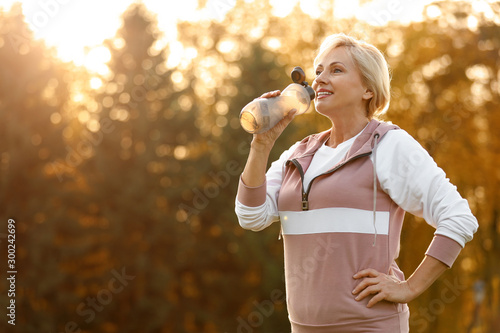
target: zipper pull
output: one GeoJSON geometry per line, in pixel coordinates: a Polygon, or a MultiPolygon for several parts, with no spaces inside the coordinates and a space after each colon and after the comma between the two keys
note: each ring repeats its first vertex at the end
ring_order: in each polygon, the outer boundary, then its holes
{"type": "Polygon", "coordinates": [[[308,194],[304,193],[302,195],[302,210],[305,211],[309,210],[309,205],[307,195],[308,194]]]}

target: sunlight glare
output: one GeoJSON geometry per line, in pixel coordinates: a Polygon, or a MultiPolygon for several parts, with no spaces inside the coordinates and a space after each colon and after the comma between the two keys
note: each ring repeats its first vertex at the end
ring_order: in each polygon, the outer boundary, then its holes
{"type": "Polygon", "coordinates": [[[279,39],[275,38],[268,38],[265,40],[265,44],[269,49],[274,50],[278,50],[282,45],[279,39]]]}
{"type": "Polygon", "coordinates": [[[434,19],[435,19],[442,15],[442,13],[439,7],[435,5],[430,5],[426,10],[426,14],[429,18],[434,19]]]}
{"type": "Polygon", "coordinates": [[[475,16],[470,15],[467,19],[467,27],[468,27],[470,31],[477,31],[479,23],[479,22],[475,16]]]}
{"type": "Polygon", "coordinates": [[[2,0],[2,2],[0,4],[0,9],[4,10],[9,11],[12,6],[15,2],[18,2],[18,0],[2,0]]]}
{"type": "Polygon", "coordinates": [[[109,69],[105,64],[111,60],[111,54],[108,48],[103,46],[99,46],[91,49],[86,55],[84,59],[83,65],[92,72],[97,73],[101,75],[105,75],[109,73],[109,69]]]}
{"type": "Polygon", "coordinates": [[[167,66],[168,68],[172,68],[177,67],[180,63],[182,59],[182,55],[184,50],[183,44],[177,41],[175,41],[169,44],[169,57],[167,62],[167,66]]]}
{"type": "MultiPolygon", "coordinates": [[[[121,15],[129,6],[139,0],[107,1],[98,0],[76,1],[50,1],[20,0],[25,18],[36,39],[44,39],[47,44],[56,48],[58,57],[64,61],[72,61],[78,66],[85,66],[92,74],[106,75],[109,71],[105,63],[111,59],[108,50],[101,46],[104,39],[113,39],[122,23],[121,15]]],[[[152,52],[168,45],[170,51],[166,66],[170,68],[187,65],[198,54],[196,49],[184,47],[178,40],[176,25],[179,21],[222,20],[226,14],[238,2],[234,0],[207,0],[205,8],[198,8],[198,0],[169,1],[143,0],[141,2],[153,13],[162,36],[153,47],[152,52]]],[[[355,17],[374,25],[384,25],[391,21],[407,22],[421,19],[423,6],[428,4],[433,0],[410,1],[406,2],[394,0],[372,0],[359,5],[360,0],[335,1],[334,14],[336,18],[355,17]]],[[[298,4],[304,13],[314,18],[319,17],[322,9],[319,0],[270,0],[273,15],[285,18],[298,4]]],[[[9,10],[15,0],[1,0],[0,9],[9,10]]],[[[261,32],[256,30],[249,32],[253,38],[261,38],[261,32]]],[[[230,50],[230,43],[220,44],[222,51],[230,50]]],[[[124,40],[117,39],[115,45],[122,46],[124,40]]],[[[476,1],[476,10],[482,10],[480,4],[476,1]]],[[[469,27],[474,27],[476,23],[471,21],[469,27]]]]}
{"type": "Polygon", "coordinates": [[[236,45],[234,42],[234,41],[226,39],[219,42],[217,46],[218,51],[224,54],[226,54],[232,52],[236,46],[236,45]]]}
{"type": "Polygon", "coordinates": [[[97,77],[93,77],[90,81],[90,87],[93,89],[99,89],[102,85],[103,83],[101,79],[97,77]]]}
{"type": "Polygon", "coordinates": [[[298,0],[282,1],[284,0],[270,0],[270,3],[273,8],[271,13],[275,16],[280,17],[282,18],[286,16],[291,12],[293,8],[297,3],[298,0]]]}
{"type": "Polygon", "coordinates": [[[72,95],[72,99],[75,103],[79,103],[83,101],[85,99],[85,95],[84,94],[80,92],[77,92],[72,95]]]}
{"type": "Polygon", "coordinates": [[[349,1],[335,1],[334,4],[334,16],[337,18],[350,18],[355,16],[357,11],[359,10],[359,0],[353,0],[349,1]]]}
{"type": "Polygon", "coordinates": [[[319,18],[319,17],[321,13],[321,9],[319,4],[319,0],[301,0],[300,3],[300,7],[303,12],[307,14],[313,18],[319,18]]]}

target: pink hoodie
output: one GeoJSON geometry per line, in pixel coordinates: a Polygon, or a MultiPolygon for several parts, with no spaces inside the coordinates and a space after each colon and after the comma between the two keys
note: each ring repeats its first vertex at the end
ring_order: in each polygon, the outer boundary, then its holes
{"type": "MultiPolygon", "coordinates": [[[[315,153],[328,138],[331,131],[325,131],[305,138],[295,149],[285,163],[277,204],[284,242],[287,305],[293,332],[408,332],[409,311],[407,305],[383,301],[370,308],[366,307],[369,297],[357,302],[351,292],[360,281],[353,278],[354,274],[362,269],[371,268],[394,276],[401,281],[405,280],[404,275],[395,262],[398,256],[401,230],[405,211],[382,189],[377,179],[376,163],[371,162],[376,158],[376,146],[389,130],[398,130],[397,126],[372,120],[355,141],[344,158],[330,170],[314,178],[307,189],[303,189],[303,177],[315,153]]],[[[426,253],[451,266],[462,247],[456,240],[437,234],[426,253]]],[[[266,200],[266,185],[250,189],[240,181],[237,202],[250,207],[262,206],[266,200]]]]}

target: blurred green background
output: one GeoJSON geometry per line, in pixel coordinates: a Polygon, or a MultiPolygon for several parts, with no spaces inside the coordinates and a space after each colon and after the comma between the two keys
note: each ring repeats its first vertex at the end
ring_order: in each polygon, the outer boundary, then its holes
{"type": "MultiPolygon", "coordinates": [[[[100,46],[108,56],[105,70],[96,72],[59,58],[55,49],[34,36],[18,5],[0,11],[0,267],[4,283],[0,283],[1,332],[267,332],[290,332],[284,300],[283,253],[278,223],[259,233],[241,230],[234,213],[234,201],[239,175],[246,161],[251,136],[240,128],[238,118],[241,107],[264,92],[283,88],[290,83],[289,74],[293,66],[302,65],[311,83],[313,75],[312,61],[322,40],[331,33],[344,32],[369,41],[384,51],[393,72],[391,108],[381,119],[398,124],[423,144],[469,203],[481,226],[472,242],[467,245],[453,267],[411,304],[411,332],[500,332],[500,167],[500,1],[440,1],[423,7],[423,20],[404,23],[386,19],[396,5],[372,10],[374,22],[336,17],[332,1],[318,1],[318,16],[305,14],[298,4],[285,16],[275,16],[268,0],[220,1],[217,7],[226,13],[217,18],[178,22],[178,43],[162,43],[155,13],[139,2],[131,5],[121,16],[121,28],[100,46]],[[7,324],[8,288],[7,280],[7,219],[16,220],[16,326],[7,324]],[[174,66],[167,60],[177,57],[174,66]]],[[[421,261],[435,231],[422,220],[407,214],[401,241],[400,266],[408,277],[421,261]]],[[[283,150],[307,135],[330,127],[328,120],[312,111],[295,119],[276,143],[270,161],[276,159],[283,150]]],[[[198,1],[199,10],[209,6],[205,1],[198,1]]]]}

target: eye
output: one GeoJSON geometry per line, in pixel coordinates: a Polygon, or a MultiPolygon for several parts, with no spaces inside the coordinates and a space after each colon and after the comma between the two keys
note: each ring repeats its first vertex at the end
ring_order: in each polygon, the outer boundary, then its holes
{"type": "Polygon", "coordinates": [[[318,76],[322,73],[320,72],[322,71],[318,70],[315,72],[316,76],[318,76]]]}
{"type": "Polygon", "coordinates": [[[333,73],[342,73],[343,72],[342,69],[341,69],[337,67],[338,68],[334,68],[333,71],[333,73]]]}

